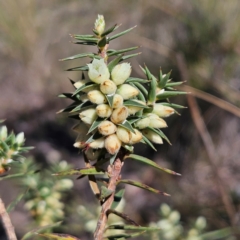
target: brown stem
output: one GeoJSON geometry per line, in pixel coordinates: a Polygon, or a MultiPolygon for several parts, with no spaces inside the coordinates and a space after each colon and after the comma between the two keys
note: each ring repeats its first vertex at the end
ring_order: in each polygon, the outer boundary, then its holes
{"type": "Polygon", "coordinates": [[[103,203],[102,208],[100,215],[94,235],[94,240],[102,240],[107,221],[107,211],[110,209],[114,199],[114,195],[116,188],[116,184],[120,177],[121,169],[123,164],[120,158],[117,158],[114,163],[113,165],[109,165],[108,167],[108,171],[110,178],[108,189],[112,191],[113,192],[111,196],[103,203]]]}
{"type": "Polygon", "coordinates": [[[5,228],[6,234],[8,238],[8,240],[17,240],[13,225],[12,225],[9,215],[6,210],[3,202],[1,198],[0,199],[0,214],[4,228],[5,228]]]}

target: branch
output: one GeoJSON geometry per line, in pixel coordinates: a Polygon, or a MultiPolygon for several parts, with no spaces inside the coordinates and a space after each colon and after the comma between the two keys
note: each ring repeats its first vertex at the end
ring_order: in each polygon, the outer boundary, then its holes
{"type": "Polygon", "coordinates": [[[114,200],[114,195],[116,188],[117,181],[119,180],[122,166],[123,164],[120,158],[117,158],[114,163],[113,165],[109,165],[108,168],[108,172],[111,177],[110,176],[110,181],[108,187],[108,189],[112,191],[113,192],[111,196],[103,203],[102,208],[100,215],[94,235],[94,240],[102,240],[103,238],[104,231],[107,223],[107,212],[111,207],[112,204],[114,200]]]}
{"type": "Polygon", "coordinates": [[[14,228],[11,222],[9,215],[6,210],[3,202],[1,198],[0,199],[0,214],[4,228],[5,228],[6,234],[8,238],[8,240],[17,240],[14,228]]]}

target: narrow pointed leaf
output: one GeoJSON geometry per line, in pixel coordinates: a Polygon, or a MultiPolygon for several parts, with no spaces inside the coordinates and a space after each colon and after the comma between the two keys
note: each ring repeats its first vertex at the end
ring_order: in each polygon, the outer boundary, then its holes
{"type": "Polygon", "coordinates": [[[113,165],[114,162],[118,153],[119,152],[115,153],[115,154],[111,156],[110,160],[109,160],[111,165],[113,165]]]}
{"type": "Polygon", "coordinates": [[[130,145],[124,144],[122,144],[123,149],[124,148],[128,151],[132,153],[134,151],[134,147],[130,145]]]}
{"type": "Polygon", "coordinates": [[[97,118],[93,123],[89,129],[87,134],[88,134],[95,130],[99,125],[102,121],[103,121],[105,120],[101,118],[97,118]]]}
{"type": "Polygon", "coordinates": [[[80,239],[68,234],[64,234],[52,233],[46,233],[42,234],[38,234],[39,236],[49,239],[64,240],[80,240],[80,239]]]}
{"type": "Polygon", "coordinates": [[[124,219],[128,222],[132,224],[132,225],[139,226],[136,222],[131,219],[125,214],[112,209],[108,209],[107,212],[107,216],[112,213],[113,214],[114,214],[124,219]]]}
{"type": "Polygon", "coordinates": [[[96,46],[97,44],[97,42],[89,42],[85,41],[87,42],[83,41],[81,42],[77,41],[75,42],[71,42],[75,44],[87,45],[96,46]]]}
{"type": "Polygon", "coordinates": [[[188,107],[176,104],[164,102],[161,102],[162,105],[167,106],[174,108],[186,108],[188,107]]]}
{"type": "Polygon", "coordinates": [[[145,83],[149,82],[149,80],[138,78],[132,77],[130,77],[124,82],[128,83],[132,82],[145,83]]]}
{"type": "Polygon", "coordinates": [[[117,125],[123,127],[128,130],[134,133],[135,134],[134,128],[132,127],[131,123],[126,120],[122,123],[117,125]]]}
{"type": "Polygon", "coordinates": [[[148,79],[148,80],[152,80],[152,75],[150,71],[145,64],[144,68],[145,66],[145,73],[148,79]]]}
{"type": "Polygon", "coordinates": [[[239,234],[239,229],[235,229],[231,227],[227,228],[225,228],[218,230],[213,231],[205,233],[199,236],[200,239],[205,240],[212,240],[225,239],[227,237],[237,233],[238,232],[239,234]]]}
{"type": "Polygon", "coordinates": [[[107,187],[103,186],[101,186],[100,197],[99,198],[101,201],[107,198],[112,195],[113,191],[114,190],[109,190],[107,187]]]}
{"type": "Polygon", "coordinates": [[[136,26],[133,27],[128,29],[124,31],[110,37],[109,40],[110,41],[119,37],[126,34],[135,28],[136,26]]]}
{"type": "Polygon", "coordinates": [[[73,169],[60,172],[54,174],[52,174],[56,176],[60,176],[77,175],[94,175],[105,174],[105,171],[98,169],[100,168],[93,167],[88,168],[74,169],[73,169]]]}
{"type": "Polygon", "coordinates": [[[82,53],[84,54],[79,54],[75,55],[65,58],[58,60],[60,61],[64,61],[77,59],[85,57],[95,56],[94,55],[93,53],[82,53]]]}
{"type": "Polygon", "coordinates": [[[167,74],[164,76],[163,77],[162,72],[160,69],[160,80],[158,85],[160,88],[164,88],[168,81],[171,74],[171,71],[167,74]]]}
{"type": "Polygon", "coordinates": [[[114,26],[104,31],[101,35],[101,37],[105,36],[116,30],[120,25],[116,24],[114,26]]]}
{"type": "Polygon", "coordinates": [[[131,106],[144,108],[148,108],[148,106],[142,104],[133,100],[126,100],[128,101],[124,101],[124,106],[131,106]]]}
{"type": "Polygon", "coordinates": [[[126,52],[135,50],[139,48],[137,45],[136,47],[132,47],[130,48],[124,49],[113,51],[108,54],[109,57],[112,56],[124,53],[126,52]]]}
{"type": "Polygon", "coordinates": [[[127,239],[136,237],[141,235],[147,231],[143,231],[138,233],[124,234],[126,233],[121,234],[117,234],[109,236],[103,237],[106,239],[112,240],[121,239],[121,240],[123,239],[127,239]]]}
{"type": "Polygon", "coordinates": [[[111,209],[116,209],[119,204],[121,201],[124,195],[125,191],[125,189],[120,189],[116,194],[115,192],[114,199],[114,200],[111,206],[111,209]]]}
{"type": "Polygon", "coordinates": [[[53,224],[43,226],[32,230],[25,234],[21,239],[21,240],[25,240],[28,239],[34,235],[38,234],[38,233],[52,228],[58,226],[63,222],[61,221],[53,224]]]}
{"type": "Polygon", "coordinates": [[[139,155],[133,154],[128,154],[130,155],[126,155],[125,159],[129,158],[142,162],[151,166],[159,170],[161,170],[170,174],[181,176],[182,175],[166,168],[160,166],[151,160],[147,158],[143,157],[139,155]]]}
{"type": "Polygon", "coordinates": [[[90,88],[93,88],[97,86],[98,85],[91,82],[89,82],[85,84],[76,90],[73,94],[73,96],[74,96],[80,92],[84,90],[86,90],[90,88]]]}
{"type": "Polygon", "coordinates": [[[135,181],[127,179],[122,179],[124,180],[120,180],[119,179],[118,184],[121,183],[123,183],[138,187],[149,191],[154,193],[161,194],[167,196],[171,196],[168,194],[163,192],[148,186],[142,183],[135,181]]]}
{"type": "Polygon", "coordinates": [[[143,139],[140,141],[147,144],[155,151],[158,151],[156,149],[150,140],[143,135],[142,134],[143,139]]]}
{"type": "Polygon", "coordinates": [[[106,98],[110,107],[112,108],[113,102],[114,94],[112,95],[105,95],[106,98]]]}
{"type": "Polygon", "coordinates": [[[110,72],[111,72],[113,68],[117,65],[122,58],[123,55],[120,55],[114,59],[108,64],[108,68],[110,72]]]}
{"type": "Polygon", "coordinates": [[[132,84],[140,90],[144,95],[146,98],[148,96],[148,92],[146,88],[141,84],[137,82],[133,82],[135,83],[130,83],[132,84]]]}
{"type": "Polygon", "coordinates": [[[81,67],[76,67],[67,69],[66,71],[88,71],[88,66],[79,66],[81,67]]]}
{"type": "Polygon", "coordinates": [[[22,199],[26,193],[27,193],[29,189],[26,189],[25,191],[17,196],[15,200],[10,203],[7,208],[7,212],[10,213],[15,207],[22,199]]]}
{"type": "Polygon", "coordinates": [[[178,86],[184,83],[182,82],[171,82],[173,83],[170,82],[166,84],[165,87],[169,87],[178,86]]]}
{"type": "Polygon", "coordinates": [[[73,35],[73,36],[76,40],[80,40],[88,42],[93,42],[95,43],[100,39],[96,38],[94,37],[96,36],[91,37],[87,37],[79,35],[73,35]]]}
{"type": "Polygon", "coordinates": [[[70,36],[74,38],[75,37],[84,38],[82,39],[87,38],[95,38],[95,36],[91,34],[86,35],[88,34],[84,35],[74,34],[70,34],[70,36]]]}
{"type": "Polygon", "coordinates": [[[172,145],[168,138],[166,136],[160,129],[156,129],[151,127],[148,127],[146,128],[154,132],[164,139],[171,145],[172,145]]]}
{"type": "Polygon", "coordinates": [[[183,95],[187,94],[187,92],[177,91],[164,91],[164,92],[158,95],[157,94],[157,99],[160,100],[172,97],[179,95],[183,95]]]}
{"type": "Polygon", "coordinates": [[[123,61],[131,58],[137,56],[141,54],[141,52],[138,52],[138,53],[127,55],[122,57],[120,61],[123,61]]]}
{"type": "Polygon", "coordinates": [[[144,231],[142,230],[147,231],[151,231],[162,230],[158,227],[149,227],[139,226],[127,225],[117,224],[113,224],[109,226],[108,225],[107,229],[111,229],[124,230],[131,230],[144,231]]]}
{"type": "Polygon", "coordinates": [[[103,48],[108,42],[106,37],[104,37],[98,41],[98,46],[99,48],[103,48]]]}
{"type": "Polygon", "coordinates": [[[148,104],[154,105],[153,104],[155,103],[156,99],[156,93],[157,81],[155,77],[153,76],[152,75],[152,79],[150,83],[150,87],[148,95],[148,104]]]}

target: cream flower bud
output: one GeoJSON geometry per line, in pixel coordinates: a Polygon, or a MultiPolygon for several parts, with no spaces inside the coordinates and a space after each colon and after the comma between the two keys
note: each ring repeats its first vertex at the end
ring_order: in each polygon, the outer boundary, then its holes
{"type": "Polygon", "coordinates": [[[95,22],[95,29],[98,33],[100,36],[104,31],[105,27],[105,23],[104,16],[102,15],[98,15],[98,17],[95,22]]]}
{"type": "Polygon", "coordinates": [[[139,128],[139,129],[143,129],[149,126],[150,124],[150,120],[147,116],[146,118],[144,118],[140,120],[138,120],[135,124],[135,126],[139,128]]]}
{"type": "Polygon", "coordinates": [[[151,141],[154,143],[158,144],[162,144],[163,142],[162,138],[156,133],[150,130],[146,129],[145,128],[142,132],[144,135],[146,137],[151,141]]]}
{"type": "Polygon", "coordinates": [[[160,118],[155,114],[149,114],[147,115],[150,121],[149,127],[158,128],[166,128],[167,126],[166,122],[161,118],[160,118]]]}
{"type": "Polygon", "coordinates": [[[87,102],[89,99],[87,94],[82,94],[84,95],[80,95],[80,100],[83,102],[87,102]]]}
{"type": "Polygon", "coordinates": [[[91,102],[95,104],[102,104],[106,102],[107,102],[107,101],[104,95],[101,91],[97,90],[93,90],[88,93],[88,97],[91,102]]]}
{"type": "Polygon", "coordinates": [[[123,104],[123,97],[121,95],[117,94],[115,94],[113,98],[113,102],[112,107],[114,108],[118,108],[122,106],[123,104]]]}
{"type": "Polygon", "coordinates": [[[117,88],[116,84],[112,81],[110,80],[106,80],[102,82],[100,86],[100,88],[101,92],[107,95],[110,95],[115,93],[117,88]]]}
{"type": "Polygon", "coordinates": [[[86,144],[85,142],[78,141],[80,142],[76,142],[72,145],[76,148],[83,148],[87,145],[86,144]]]}
{"type": "Polygon", "coordinates": [[[98,126],[98,130],[102,135],[106,136],[112,134],[116,132],[117,128],[112,122],[106,120],[106,121],[101,122],[98,126]]]}
{"type": "Polygon", "coordinates": [[[111,78],[116,84],[117,85],[123,84],[129,77],[131,73],[131,67],[130,63],[123,63],[116,65],[113,69],[111,73],[111,78]]]}
{"type": "Polygon", "coordinates": [[[123,122],[128,116],[128,109],[124,106],[117,108],[114,110],[113,111],[113,112],[111,116],[111,121],[116,124],[119,124],[123,122]]]}
{"type": "Polygon", "coordinates": [[[99,59],[94,59],[91,64],[87,64],[89,69],[88,74],[89,78],[94,82],[100,84],[101,84],[104,80],[109,79],[110,75],[108,68],[106,64],[103,59],[97,60],[99,59]]]}
{"type": "Polygon", "coordinates": [[[110,106],[106,104],[101,104],[97,106],[96,109],[97,115],[102,118],[107,118],[111,116],[112,112],[112,110],[110,106]]]}
{"type": "Polygon", "coordinates": [[[118,127],[116,133],[118,138],[123,142],[127,144],[134,144],[141,141],[142,137],[142,136],[141,132],[136,129],[134,129],[135,133],[135,134],[129,130],[126,129],[122,127],[118,127]]]}
{"type": "Polygon", "coordinates": [[[95,121],[97,117],[96,110],[92,108],[85,110],[80,113],[79,116],[82,121],[87,124],[91,124],[90,125],[95,121]]]}
{"type": "Polygon", "coordinates": [[[85,84],[91,81],[87,80],[81,80],[79,81],[78,81],[73,84],[75,88],[76,86],[77,89],[81,87],[85,84]]]}
{"type": "Polygon", "coordinates": [[[138,95],[139,94],[139,90],[132,86],[128,84],[123,84],[118,88],[117,93],[123,97],[123,99],[129,99],[134,97],[138,95]]]}
{"type": "Polygon", "coordinates": [[[121,147],[121,141],[119,139],[116,134],[111,134],[113,135],[108,135],[110,136],[106,137],[105,142],[105,147],[109,153],[113,155],[117,153],[121,147]]]}
{"type": "Polygon", "coordinates": [[[102,147],[104,147],[104,143],[105,139],[103,136],[102,138],[100,138],[96,140],[95,140],[89,144],[89,148],[90,147],[94,149],[104,148],[102,147]]]}
{"type": "Polygon", "coordinates": [[[167,117],[173,114],[174,113],[174,109],[170,107],[162,105],[163,104],[157,103],[154,105],[153,112],[153,113],[157,114],[160,117],[167,117]]]}

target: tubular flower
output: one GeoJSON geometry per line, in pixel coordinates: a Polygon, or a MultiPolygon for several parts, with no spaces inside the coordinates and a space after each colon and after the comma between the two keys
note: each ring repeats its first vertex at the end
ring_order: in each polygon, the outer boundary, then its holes
{"type": "Polygon", "coordinates": [[[111,73],[111,77],[112,79],[115,83],[117,85],[123,84],[126,80],[127,79],[128,79],[131,73],[131,65],[128,63],[122,63],[117,65],[113,68],[113,69],[111,73]]]}

